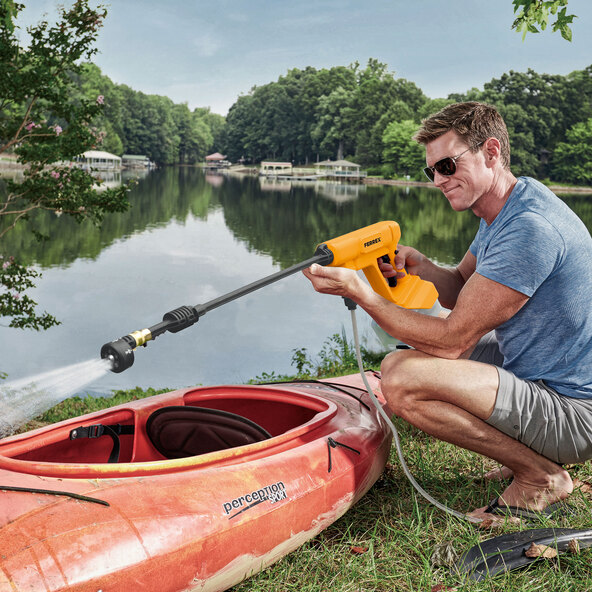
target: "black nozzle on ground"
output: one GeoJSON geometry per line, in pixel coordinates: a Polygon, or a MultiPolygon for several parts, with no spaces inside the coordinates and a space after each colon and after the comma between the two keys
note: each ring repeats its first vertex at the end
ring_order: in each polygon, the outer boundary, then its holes
{"type": "Polygon", "coordinates": [[[110,360],[111,364],[111,372],[118,373],[122,372],[133,365],[134,361],[134,356],[133,349],[135,348],[136,344],[135,340],[129,335],[105,344],[101,349],[101,358],[110,360]]]}

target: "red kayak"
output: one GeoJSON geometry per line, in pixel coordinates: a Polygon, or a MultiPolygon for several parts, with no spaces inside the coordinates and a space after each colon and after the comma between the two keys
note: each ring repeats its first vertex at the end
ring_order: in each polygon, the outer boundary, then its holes
{"type": "MultiPolygon", "coordinates": [[[[359,374],[318,382],[297,382],[264,386],[222,386],[185,389],[143,399],[0,440],[0,591],[147,591],[224,590],[277,561],[334,522],[364,495],[381,474],[390,451],[391,433],[372,404],[359,374]]],[[[378,375],[369,371],[367,378],[383,406],[378,375]]]]}

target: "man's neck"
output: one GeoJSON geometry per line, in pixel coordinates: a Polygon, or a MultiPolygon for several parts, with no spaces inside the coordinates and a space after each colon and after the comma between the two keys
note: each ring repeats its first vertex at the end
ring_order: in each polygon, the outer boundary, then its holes
{"type": "Polygon", "coordinates": [[[489,225],[493,222],[506,203],[513,189],[517,182],[516,178],[509,170],[503,169],[501,173],[494,179],[490,188],[471,208],[475,215],[483,219],[489,225]]]}

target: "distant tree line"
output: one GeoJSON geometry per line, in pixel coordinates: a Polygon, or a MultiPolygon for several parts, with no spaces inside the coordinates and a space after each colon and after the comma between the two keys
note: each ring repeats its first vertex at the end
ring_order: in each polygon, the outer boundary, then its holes
{"type": "Polygon", "coordinates": [[[254,88],[247,94],[241,95],[229,110],[221,139],[221,148],[232,161],[258,162],[265,159],[275,159],[304,164],[319,160],[349,157],[364,166],[375,168],[388,176],[407,176],[420,179],[425,153],[411,138],[423,118],[451,102],[469,100],[479,100],[495,105],[505,118],[509,131],[512,150],[512,168],[515,173],[532,175],[570,183],[592,183],[592,66],[565,76],[542,74],[529,70],[525,73],[509,72],[477,89],[451,95],[445,99],[430,99],[412,82],[394,76],[383,64],[371,58],[365,68],[356,63],[346,67],[293,69],[274,82],[254,88]]]}
{"type": "Polygon", "coordinates": [[[168,97],[157,95],[148,95],[122,84],[116,84],[103,74],[95,64],[87,63],[77,75],[75,81],[81,95],[86,98],[101,96],[104,103],[104,108],[101,114],[95,121],[95,125],[102,133],[102,149],[118,155],[125,153],[145,155],[160,165],[183,164],[194,164],[203,160],[217,142],[225,122],[224,117],[211,112],[209,108],[198,108],[190,110],[186,103],[176,104],[168,97]]]}
{"type": "Polygon", "coordinates": [[[421,179],[425,151],[411,139],[421,120],[449,103],[467,100],[483,101],[494,105],[500,110],[508,126],[512,151],[511,164],[513,172],[567,183],[592,184],[592,66],[564,75],[539,74],[532,70],[522,73],[511,71],[485,84],[482,90],[476,88],[437,99],[429,99],[415,83],[395,76],[385,65],[371,58],[364,68],[358,63],[326,69],[292,69],[275,82],[255,87],[235,101],[226,118],[205,108],[190,110],[186,103],[176,104],[167,97],[147,94],[114,83],[93,64],[84,64],[76,79],[80,95],[88,99],[104,96],[104,109],[95,122],[103,137],[102,148],[113,153],[145,154],[160,165],[200,163],[208,153],[215,150],[223,153],[233,162],[257,163],[269,159],[309,164],[319,160],[349,158],[383,176],[421,179]]]}

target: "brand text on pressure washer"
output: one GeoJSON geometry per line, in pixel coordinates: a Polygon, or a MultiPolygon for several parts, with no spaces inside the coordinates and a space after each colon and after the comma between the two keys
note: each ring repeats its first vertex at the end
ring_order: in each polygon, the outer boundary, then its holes
{"type": "Polygon", "coordinates": [[[368,247],[374,244],[381,242],[381,238],[379,237],[378,237],[364,243],[364,248],[368,247]]]}

